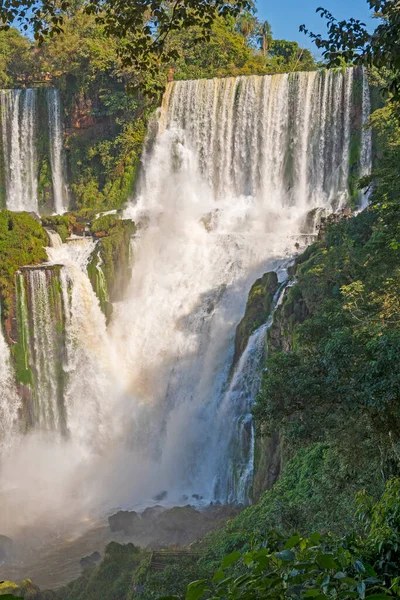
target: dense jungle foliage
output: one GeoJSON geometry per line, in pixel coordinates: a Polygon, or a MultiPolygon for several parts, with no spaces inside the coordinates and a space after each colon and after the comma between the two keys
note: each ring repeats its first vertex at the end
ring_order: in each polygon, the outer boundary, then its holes
{"type": "Polygon", "coordinates": [[[48,258],[44,248],[47,244],[47,236],[41,225],[33,217],[26,213],[14,213],[10,211],[4,210],[0,212],[0,297],[3,307],[3,316],[8,314],[11,307],[14,287],[14,275],[21,265],[37,264],[48,258]]]}

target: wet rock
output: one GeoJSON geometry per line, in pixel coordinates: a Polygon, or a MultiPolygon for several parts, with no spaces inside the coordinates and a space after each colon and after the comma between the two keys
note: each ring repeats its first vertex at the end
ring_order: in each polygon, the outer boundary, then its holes
{"type": "Polygon", "coordinates": [[[199,501],[203,500],[203,496],[202,496],[198,494],[193,494],[192,497],[194,499],[198,501],[199,501]]]}
{"type": "Polygon", "coordinates": [[[6,559],[11,556],[12,551],[13,543],[12,539],[6,536],[2,535],[0,535],[0,561],[2,561],[6,559]]]}
{"type": "Polygon", "coordinates": [[[160,492],[160,493],[153,497],[153,500],[158,502],[162,501],[166,499],[168,495],[168,492],[164,490],[165,491],[160,492]]]}
{"type": "Polygon", "coordinates": [[[246,347],[250,337],[262,324],[266,323],[273,307],[273,299],[279,287],[278,275],[274,272],[268,272],[255,282],[250,291],[247,302],[244,316],[236,329],[234,358],[232,363],[231,372],[232,373],[242,354],[246,347]]]}
{"type": "Polygon", "coordinates": [[[83,569],[95,567],[101,560],[101,556],[99,552],[95,552],[91,554],[80,559],[80,564],[83,569]]]}
{"type": "Polygon", "coordinates": [[[156,505],[156,506],[146,508],[141,515],[142,520],[149,520],[157,518],[161,513],[166,511],[167,509],[164,507],[160,505],[156,505]]]}
{"type": "Polygon", "coordinates": [[[136,512],[132,511],[119,511],[119,512],[109,517],[108,521],[109,521],[110,530],[113,532],[122,531],[126,535],[133,535],[135,531],[135,525],[140,521],[140,517],[136,512]]]}

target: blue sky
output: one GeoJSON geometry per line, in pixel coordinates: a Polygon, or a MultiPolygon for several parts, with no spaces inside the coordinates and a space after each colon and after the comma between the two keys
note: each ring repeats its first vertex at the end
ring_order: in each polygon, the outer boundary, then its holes
{"type": "Polygon", "coordinates": [[[298,42],[316,53],[316,48],[304,34],[299,32],[299,25],[304,23],[313,33],[325,33],[324,20],[314,11],[320,6],[327,8],[337,19],[345,19],[352,17],[360,19],[372,28],[374,24],[368,5],[367,0],[257,0],[258,16],[262,19],[266,19],[271,23],[273,36],[278,39],[286,39],[298,42]]]}

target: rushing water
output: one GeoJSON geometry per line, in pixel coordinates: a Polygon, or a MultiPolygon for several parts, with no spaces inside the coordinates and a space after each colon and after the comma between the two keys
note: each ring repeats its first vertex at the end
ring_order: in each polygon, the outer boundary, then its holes
{"type": "Polygon", "coordinates": [[[11,361],[10,351],[3,334],[2,328],[0,326],[0,456],[5,456],[13,442],[17,431],[17,424],[19,401],[15,385],[11,361]]]}
{"type": "Polygon", "coordinates": [[[68,191],[64,180],[62,124],[61,115],[61,107],[59,90],[52,88],[47,90],[48,115],[50,146],[51,169],[52,175],[54,202],[54,209],[57,214],[65,212],[68,207],[68,191]]]}
{"type": "Polygon", "coordinates": [[[60,95],[58,90],[50,88],[45,90],[31,89],[0,90],[2,145],[5,197],[5,206],[14,211],[28,211],[41,212],[38,194],[38,184],[40,168],[39,159],[50,164],[52,185],[53,211],[57,213],[65,212],[68,205],[68,197],[67,188],[64,180],[62,124],[61,115],[60,95]],[[47,123],[40,122],[39,117],[44,108],[47,113],[47,123]],[[44,156],[39,156],[39,147],[41,152],[44,156]],[[44,106],[38,105],[44,102],[44,106]]]}
{"type": "MultiPolygon", "coordinates": [[[[85,271],[95,244],[90,238],[62,244],[51,235],[48,270],[27,269],[20,274],[21,326],[29,340],[28,362],[34,376],[35,415],[33,433],[22,439],[4,466],[1,485],[23,490],[29,489],[36,499],[16,515],[30,521],[82,514],[100,507],[141,505],[163,490],[168,491],[167,502],[177,503],[196,493],[209,500],[216,495],[225,500],[247,501],[252,472],[254,435],[249,411],[257,391],[265,344],[265,326],[252,336],[231,380],[229,376],[233,353],[235,330],[244,312],[247,294],[255,280],[268,270],[275,270],[296,252],[295,244],[314,232],[310,210],[335,210],[347,202],[350,146],[356,127],[362,144],[359,170],[366,173],[371,165],[370,135],[360,132],[360,121],[367,121],[369,95],[363,72],[349,69],[343,72],[318,72],[169,83],[156,128],[143,159],[142,178],[137,195],[125,212],[143,226],[134,242],[134,264],[132,280],[125,299],[116,304],[109,328],[85,271]],[[363,107],[354,106],[354,85],[363,76],[363,107]],[[33,475],[43,483],[32,490],[32,479],[26,475],[34,459],[33,475]],[[26,314],[25,303],[28,296],[36,314],[26,314]],[[358,109],[363,116],[357,120],[351,117],[358,109]],[[221,478],[221,465],[226,465],[225,476],[221,478]]],[[[0,526],[7,524],[7,509],[0,518],[0,526]]],[[[60,154],[53,148],[53,160],[60,154]]]]}

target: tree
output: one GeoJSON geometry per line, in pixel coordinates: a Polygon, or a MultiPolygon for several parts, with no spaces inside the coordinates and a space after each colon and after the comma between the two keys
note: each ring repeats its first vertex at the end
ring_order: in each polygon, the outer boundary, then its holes
{"type": "Polygon", "coordinates": [[[379,24],[371,34],[365,24],[359,20],[352,18],[347,21],[339,21],[327,10],[319,7],[317,11],[327,20],[328,36],[325,40],[320,34],[315,34],[306,29],[305,25],[300,26],[300,30],[309,35],[319,49],[323,50],[323,55],[329,66],[339,66],[343,59],[348,63],[370,66],[374,66],[380,69],[387,68],[391,73],[386,89],[392,93],[394,100],[400,100],[400,3],[396,0],[368,0],[369,5],[375,16],[379,20],[379,24]]]}
{"type": "Polygon", "coordinates": [[[19,76],[31,70],[33,63],[33,59],[31,51],[31,45],[28,40],[21,35],[16,29],[12,28],[7,31],[0,31],[0,83],[1,87],[11,87],[15,85],[19,76]]]}
{"type": "Polygon", "coordinates": [[[267,57],[271,46],[273,41],[272,34],[272,29],[270,24],[268,21],[264,21],[260,26],[258,34],[258,42],[264,56],[267,57]]]}
{"type": "Polygon", "coordinates": [[[316,66],[314,59],[310,51],[304,48],[300,48],[299,43],[285,40],[273,40],[269,52],[271,58],[286,65],[286,70],[293,71],[304,70],[302,71],[315,70],[316,66]]]}
{"type": "MultiPolygon", "coordinates": [[[[82,0],[82,9],[88,14],[96,14],[97,21],[103,24],[107,34],[122,38],[124,42],[120,53],[125,65],[133,64],[143,68],[156,70],[158,57],[169,60],[164,51],[165,43],[171,31],[183,29],[196,25],[200,26],[204,35],[209,35],[212,24],[217,16],[238,15],[241,11],[252,9],[250,0],[141,0],[82,0]]],[[[25,31],[32,30],[36,40],[42,43],[47,36],[52,36],[62,31],[65,18],[71,15],[76,8],[77,0],[62,0],[58,3],[51,0],[3,0],[0,5],[0,18],[4,30],[16,24],[25,31]]]]}

